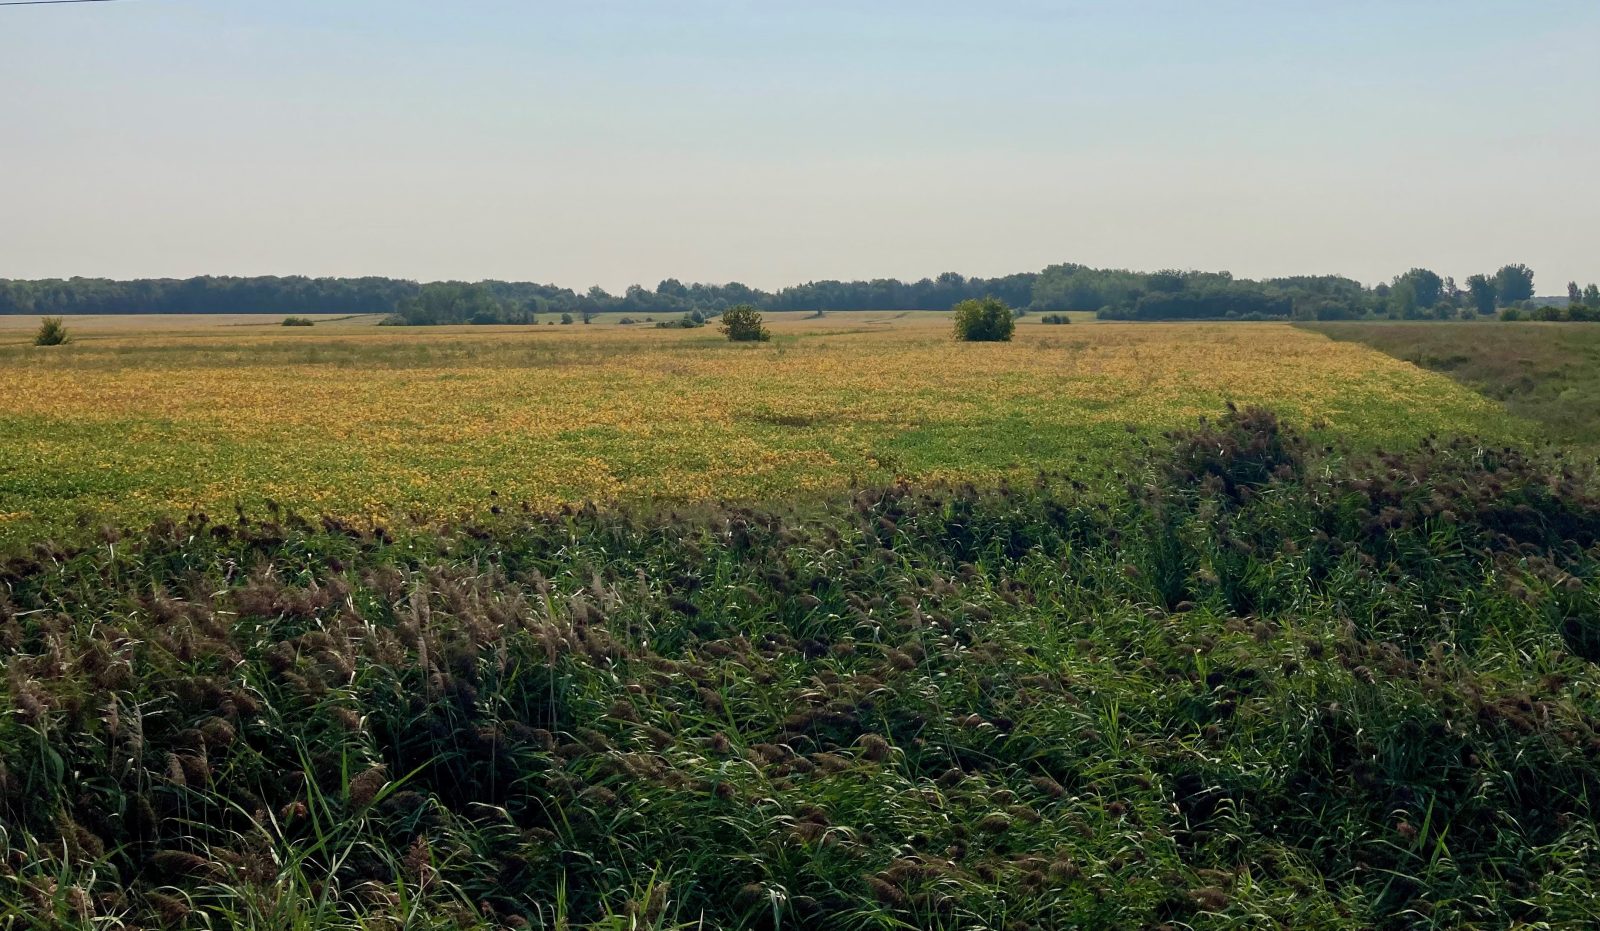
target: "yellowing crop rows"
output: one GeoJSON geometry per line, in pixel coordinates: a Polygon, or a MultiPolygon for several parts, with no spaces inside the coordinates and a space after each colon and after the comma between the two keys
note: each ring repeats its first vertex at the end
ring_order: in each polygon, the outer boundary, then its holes
{"type": "Polygon", "coordinates": [[[821,320],[779,320],[768,345],[728,345],[711,328],[692,331],[583,326],[450,330],[330,328],[294,332],[113,334],[51,349],[0,344],[0,538],[16,541],[86,522],[126,524],[196,507],[215,512],[272,499],[304,511],[364,520],[440,517],[508,503],[543,507],[581,499],[769,498],[897,477],[985,477],[1106,460],[1139,432],[1169,428],[1220,410],[1226,401],[1267,404],[1304,423],[1316,421],[1373,443],[1403,441],[1429,431],[1519,433],[1494,405],[1448,381],[1360,346],[1279,324],[1022,326],[1011,344],[956,344],[940,317],[838,314],[821,320]]]}

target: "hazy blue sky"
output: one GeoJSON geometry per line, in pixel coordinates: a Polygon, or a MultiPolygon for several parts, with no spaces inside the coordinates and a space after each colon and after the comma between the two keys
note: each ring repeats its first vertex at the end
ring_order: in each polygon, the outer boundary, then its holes
{"type": "Polygon", "coordinates": [[[125,0],[100,4],[0,8],[0,277],[294,273],[551,280],[568,286],[651,284],[666,276],[771,286],[817,278],[1009,273],[1061,261],[1141,268],[1228,268],[1245,275],[1338,272],[1375,282],[1418,263],[1458,277],[1516,260],[1536,267],[1540,293],[1560,292],[1568,278],[1600,279],[1600,3],[1595,0],[922,0],[679,0],[125,0]]]}

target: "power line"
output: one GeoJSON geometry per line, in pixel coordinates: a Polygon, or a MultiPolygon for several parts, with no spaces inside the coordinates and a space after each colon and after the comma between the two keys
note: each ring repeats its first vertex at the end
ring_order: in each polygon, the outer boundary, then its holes
{"type": "Polygon", "coordinates": [[[0,0],[0,7],[9,6],[34,5],[47,5],[81,3],[92,3],[117,2],[117,0],[0,0]]]}

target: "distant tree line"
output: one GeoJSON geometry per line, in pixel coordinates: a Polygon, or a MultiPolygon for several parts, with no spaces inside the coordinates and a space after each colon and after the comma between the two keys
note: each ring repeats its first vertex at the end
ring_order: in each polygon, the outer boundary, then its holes
{"type": "Polygon", "coordinates": [[[418,283],[387,278],[227,277],[208,276],[186,279],[145,279],[124,281],[96,278],[25,280],[0,280],[0,314],[76,315],[258,313],[370,314],[394,312],[401,301],[419,292],[418,283]]]}
{"type": "Polygon", "coordinates": [[[1600,322],[1600,285],[1592,283],[1582,287],[1576,282],[1570,282],[1568,286],[1567,302],[1564,306],[1557,302],[1527,303],[1507,307],[1501,311],[1501,318],[1508,320],[1525,320],[1559,322],[1600,322]]]}
{"type": "MultiPolygon", "coordinates": [[[[1470,276],[1463,286],[1428,269],[1415,268],[1375,288],[1338,275],[1241,280],[1226,272],[1167,271],[1143,272],[1060,263],[1040,272],[974,279],[952,272],[911,282],[894,279],[816,281],[768,292],[736,282],[721,285],[663,280],[653,290],[635,284],[616,296],[597,286],[582,293],[548,284],[498,281],[428,283],[385,278],[213,277],[120,281],[84,278],[23,281],[0,279],[0,314],[187,314],[191,313],[384,314],[401,325],[552,323],[557,316],[588,321],[597,313],[716,316],[732,307],[746,305],[763,312],[850,310],[949,310],[965,301],[995,298],[1014,308],[1039,312],[1093,311],[1106,320],[1270,319],[1444,319],[1488,316],[1506,308],[1521,309],[1534,298],[1534,273],[1524,265],[1506,265],[1497,272],[1470,276]]],[[[1600,306],[1600,295],[1588,301],[1580,288],[1572,305],[1600,306]]]]}

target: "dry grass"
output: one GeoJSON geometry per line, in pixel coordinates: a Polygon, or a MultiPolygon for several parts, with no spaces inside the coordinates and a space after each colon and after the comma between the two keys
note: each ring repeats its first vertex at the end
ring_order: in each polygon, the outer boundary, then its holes
{"type": "MultiPolygon", "coordinates": [[[[177,332],[212,333],[219,328],[263,327],[280,325],[285,314],[132,314],[128,315],[78,315],[64,318],[75,334],[127,336],[156,332],[171,333],[177,332]]],[[[16,342],[15,336],[36,330],[43,317],[39,315],[0,315],[0,347],[16,342]]],[[[362,315],[300,314],[320,324],[337,323],[343,326],[370,327],[381,321],[383,315],[362,315]]]]}
{"type": "Polygon", "coordinates": [[[1335,339],[1360,342],[1418,366],[1440,372],[1504,404],[1514,414],[1543,424],[1555,439],[1590,450],[1600,450],[1600,326],[1581,323],[1511,323],[1495,322],[1446,325],[1353,323],[1321,325],[1315,328],[1335,339]]]}

